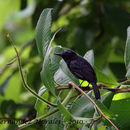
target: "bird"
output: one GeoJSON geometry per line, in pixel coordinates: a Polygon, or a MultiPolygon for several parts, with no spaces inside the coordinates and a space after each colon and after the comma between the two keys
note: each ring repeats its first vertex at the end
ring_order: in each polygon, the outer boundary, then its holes
{"type": "Polygon", "coordinates": [[[57,53],[55,52],[54,54],[63,58],[63,59],[67,65],[71,73],[77,78],[82,80],[81,84],[78,86],[80,87],[84,81],[88,81],[89,84],[87,85],[89,86],[90,83],[92,85],[94,93],[96,99],[100,99],[100,93],[96,83],[97,83],[97,79],[96,74],[93,68],[89,63],[87,60],[80,56],[76,54],[73,50],[68,49],[57,53]]]}

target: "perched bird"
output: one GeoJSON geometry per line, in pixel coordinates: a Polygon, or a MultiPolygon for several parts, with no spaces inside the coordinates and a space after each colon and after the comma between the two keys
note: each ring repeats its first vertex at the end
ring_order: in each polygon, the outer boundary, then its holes
{"type": "Polygon", "coordinates": [[[59,53],[55,53],[55,55],[61,56],[66,63],[70,71],[73,75],[79,79],[83,80],[81,84],[80,85],[86,80],[87,81],[93,86],[93,88],[95,96],[96,99],[100,99],[100,93],[96,83],[97,81],[96,74],[94,70],[90,64],[83,58],[75,53],[74,51],[70,50],[65,50],[59,53]]]}

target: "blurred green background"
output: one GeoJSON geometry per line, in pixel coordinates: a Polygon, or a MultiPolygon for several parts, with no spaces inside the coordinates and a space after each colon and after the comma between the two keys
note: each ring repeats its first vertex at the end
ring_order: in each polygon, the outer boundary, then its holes
{"type": "MultiPolygon", "coordinates": [[[[95,66],[107,75],[113,79],[118,80],[125,78],[126,71],[124,63],[124,53],[127,35],[127,28],[130,24],[130,4],[129,0],[63,0],[0,0],[0,117],[6,117],[23,118],[32,119],[36,116],[36,112],[34,108],[35,100],[30,93],[26,91],[23,87],[17,66],[17,62],[13,62],[15,57],[15,53],[7,39],[6,36],[9,33],[13,39],[19,51],[22,62],[24,74],[29,85],[37,92],[42,85],[40,76],[41,66],[41,62],[37,50],[35,42],[35,28],[39,17],[43,9],[48,8],[54,8],[53,13],[52,32],[55,32],[57,29],[62,28],[60,32],[57,35],[53,44],[56,45],[61,45],[64,47],[72,49],[82,56],[89,50],[92,49],[94,50],[95,66]]],[[[13,129],[11,125],[5,124],[0,125],[0,129],[13,129]]],[[[117,98],[125,98],[126,94],[119,94],[123,96],[117,98]]]]}

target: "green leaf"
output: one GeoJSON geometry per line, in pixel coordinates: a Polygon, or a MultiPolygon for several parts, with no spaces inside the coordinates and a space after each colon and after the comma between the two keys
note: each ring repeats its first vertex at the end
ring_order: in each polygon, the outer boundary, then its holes
{"type": "Polygon", "coordinates": [[[118,84],[115,80],[110,77],[106,75],[95,67],[95,69],[97,77],[98,82],[103,82],[101,83],[108,84],[109,86],[113,85],[117,85],[118,84]]]}
{"type": "Polygon", "coordinates": [[[47,52],[42,66],[41,77],[42,80],[44,84],[54,96],[56,96],[55,91],[55,86],[54,82],[53,75],[51,68],[51,63],[50,54],[52,49],[51,45],[49,48],[48,46],[48,51],[47,52]]]}
{"type": "Polygon", "coordinates": [[[70,112],[66,110],[66,108],[58,101],[57,105],[58,105],[60,112],[65,116],[65,120],[74,120],[74,119],[70,112]]]}
{"type": "Polygon", "coordinates": [[[55,113],[47,118],[46,120],[47,122],[45,126],[45,129],[48,130],[64,130],[63,119],[63,117],[60,112],[56,112],[58,113],[55,113]]]}
{"type": "MultiPolygon", "coordinates": [[[[95,111],[94,108],[93,104],[84,96],[81,96],[80,98],[73,103],[71,108],[69,110],[72,115],[78,117],[83,117],[92,118],[95,111]]],[[[90,92],[89,95],[91,94],[90,92]]]]}
{"type": "Polygon", "coordinates": [[[119,129],[124,130],[128,130],[130,127],[130,121],[129,123],[130,119],[130,105],[129,101],[130,103],[130,98],[124,98],[126,99],[118,100],[114,100],[112,103],[111,108],[110,106],[110,111],[112,111],[116,116],[115,120],[116,124],[117,125],[119,129]]]}
{"type": "Polygon", "coordinates": [[[84,54],[84,58],[92,65],[90,66],[94,66],[94,54],[93,50],[88,50],[90,51],[87,51],[85,55],[84,54]]]}
{"type": "Polygon", "coordinates": [[[70,78],[65,74],[61,68],[59,68],[55,74],[54,77],[54,79],[58,84],[63,85],[68,84],[69,81],[72,81],[71,78],[70,78]]]}
{"type": "MultiPolygon", "coordinates": [[[[42,116],[44,113],[45,115],[45,108],[48,106],[46,104],[42,102],[37,99],[35,104],[35,108],[37,111],[37,117],[42,116]]],[[[38,93],[38,95],[44,97],[42,98],[47,97],[48,92],[47,94],[46,91],[46,87],[44,86],[42,87],[41,87],[38,93]]]]}
{"type": "Polygon", "coordinates": [[[36,42],[39,54],[42,60],[43,60],[46,54],[46,53],[48,46],[49,43],[51,38],[51,22],[52,18],[51,13],[52,9],[50,8],[46,8],[46,10],[45,8],[41,14],[36,27],[36,42]]]}
{"type": "Polygon", "coordinates": [[[126,43],[125,50],[124,58],[127,72],[126,77],[128,77],[129,79],[130,75],[130,27],[128,27],[127,32],[127,39],[126,43]]]}
{"type": "Polygon", "coordinates": [[[113,97],[114,97],[115,93],[113,92],[109,92],[109,93],[103,96],[102,97],[102,103],[109,109],[111,105],[113,97]]]}
{"type": "Polygon", "coordinates": [[[81,125],[90,123],[91,121],[91,119],[90,118],[78,117],[73,116],[62,104],[58,101],[58,103],[57,103],[60,111],[64,116],[65,118],[64,119],[65,123],[67,120],[67,123],[75,125],[80,124],[82,121],[82,124],[81,125]]]}
{"type": "Polygon", "coordinates": [[[57,56],[53,53],[58,52],[59,52],[63,50],[61,46],[56,46],[54,49],[51,60],[52,68],[53,74],[58,70],[59,66],[59,65],[61,58],[57,56]]]}
{"type": "Polygon", "coordinates": [[[52,45],[51,46],[53,39],[54,41],[55,36],[58,31],[56,32],[55,33],[50,41],[45,55],[42,67],[41,76],[41,78],[44,84],[55,97],[56,95],[56,91],[55,87],[56,87],[54,83],[54,74],[57,69],[56,66],[56,61],[55,63],[52,59],[51,61],[51,55],[50,57],[53,48],[52,45]]]}
{"type": "Polygon", "coordinates": [[[129,62],[128,69],[126,75],[127,78],[130,78],[130,64],[129,62]]]}
{"type": "MultiPolygon", "coordinates": [[[[76,101],[75,101],[70,109],[70,113],[71,112],[73,116],[83,117],[92,118],[94,114],[95,111],[94,106],[85,96],[83,96],[80,98],[76,101]]],[[[110,119],[112,119],[114,116],[114,114],[108,109],[107,108],[104,104],[92,97],[90,93],[89,95],[95,102],[105,115],[110,119]]]]}

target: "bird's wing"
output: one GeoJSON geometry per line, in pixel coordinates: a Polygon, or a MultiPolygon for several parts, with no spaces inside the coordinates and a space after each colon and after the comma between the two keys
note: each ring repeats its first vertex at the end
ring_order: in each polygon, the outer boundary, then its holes
{"type": "Polygon", "coordinates": [[[70,69],[73,74],[80,79],[85,80],[89,81],[87,82],[92,82],[92,81],[96,82],[97,81],[95,72],[94,71],[90,64],[84,59],[78,58],[80,59],[74,60],[72,60],[70,64],[70,69]]]}

